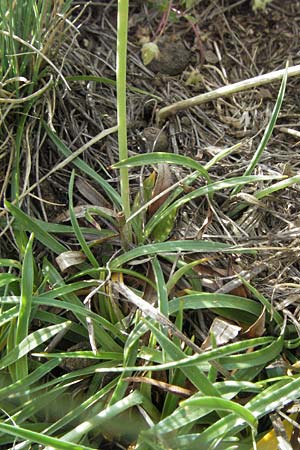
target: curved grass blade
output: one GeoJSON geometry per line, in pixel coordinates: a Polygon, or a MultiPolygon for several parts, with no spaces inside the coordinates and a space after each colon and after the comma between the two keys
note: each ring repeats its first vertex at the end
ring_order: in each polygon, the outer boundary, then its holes
{"type": "MultiPolygon", "coordinates": [[[[280,409],[291,401],[294,401],[300,397],[300,378],[295,379],[291,378],[290,382],[285,380],[276,383],[256,396],[245,405],[250,412],[258,419],[277,409],[280,409]]],[[[246,424],[241,424],[239,420],[231,414],[228,416],[223,418],[205,430],[198,439],[196,439],[190,449],[197,450],[203,446],[209,446],[213,440],[217,439],[220,435],[223,436],[227,435],[232,436],[245,428],[246,424]]]]}
{"type": "MultiPolygon", "coordinates": [[[[237,343],[229,344],[213,350],[207,351],[201,354],[194,354],[193,356],[185,357],[166,363],[154,365],[146,365],[147,371],[161,371],[175,368],[188,367],[202,364],[203,366],[210,361],[229,355],[247,350],[257,346],[265,345],[273,341],[273,338],[269,337],[265,337],[261,338],[256,338],[239,342],[237,343]]],[[[91,370],[89,367],[87,372],[85,370],[81,373],[123,373],[125,370],[132,371],[144,371],[146,366],[130,366],[116,367],[116,362],[112,360],[112,364],[110,367],[107,362],[101,367],[93,365],[91,370]]],[[[141,350],[138,356],[146,361],[153,360],[152,355],[148,348],[141,350]]],[[[142,334],[144,334],[148,331],[146,326],[142,334]]],[[[159,355],[159,360],[162,360],[160,353],[159,355]]]]}
{"type": "MultiPolygon", "coordinates": [[[[83,325],[85,325],[85,318],[90,317],[102,330],[100,335],[103,340],[105,345],[107,339],[108,351],[120,351],[121,347],[113,341],[111,337],[107,333],[103,334],[104,332],[103,328],[108,330],[115,336],[124,341],[124,336],[118,328],[118,326],[113,324],[104,318],[93,312],[83,307],[82,304],[74,304],[70,302],[61,300],[56,300],[52,298],[45,295],[44,297],[34,297],[32,301],[33,305],[41,305],[48,306],[56,308],[69,310],[82,319],[83,319],[83,325]],[[114,348],[109,348],[108,343],[111,345],[114,345],[114,348]]],[[[15,304],[20,302],[19,297],[15,296],[9,297],[0,297],[0,304],[15,304]]],[[[74,324],[71,322],[72,326],[74,324]]]]}
{"type": "MultiPolygon", "coordinates": [[[[104,350],[113,351],[120,351],[120,346],[114,340],[105,330],[102,326],[98,327],[95,327],[95,333],[98,343],[102,346],[104,350]]],[[[69,310],[73,304],[77,309],[78,307],[86,311],[79,314],[74,310],[76,316],[82,325],[87,328],[86,320],[88,309],[82,307],[82,303],[80,299],[74,293],[70,293],[62,297],[69,305],[69,310]]],[[[53,266],[45,258],[44,263],[43,270],[45,274],[49,281],[50,285],[60,286],[64,286],[65,283],[61,276],[53,266]]],[[[92,313],[91,317],[96,321],[103,320],[107,323],[112,327],[114,327],[113,335],[117,335],[121,332],[115,326],[97,314],[92,313]]],[[[51,303],[51,298],[46,301],[51,303]]]]}
{"type": "Polygon", "coordinates": [[[17,276],[13,274],[9,273],[0,273],[0,287],[7,287],[8,285],[17,281],[19,282],[20,280],[21,279],[17,276]]]}
{"type": "Polygon", "coordinates": [[[23,378],[8,386],[2,387],[0,390],[0,399],[6,399],[4,398],[14,397],[26,394],[27,388],[38,381],[52,370],[59,365],[60,361],[59,359],[53,359],[42,364],[34,371],[30,374],[23,378]]]}
{"type": "Polygon", "coordinates": [[[167,292],[166,285],[162,269],[157,258],[155,256],[152,261],[152,265],[155,278],[157,292],[158,304],[158,308],[161,314],[162,314],[167,317],[169,317],[169,305],[168,296],[167,292]]]}
{"type": "MultiPolygon", "coordinates": [[[[95,180],[103,189],[107,195],[117,207],[121,205],[121,198],[117,192],[117,191],[113,189],[111,185],[85,162],[78,157],[70,161],[83,172],[87,174],[91,178],[95,180]]],[[[52,141],[56,146],[59,152],[66,157],[71,157],[72,153],[67,147],[59,138],[50,128],[50,127],[43,122],[43,125],[52,141]]],[[[101,134],[105,133],[105,129],[101,134]]],[[[117,128],[113,131],[117,131],[117,128]]]]}
{"type": "Polygon", "coordinates": [[[219,359],[219,363],[223,365],[226,369],[230,370],[235,369],[244,369],[251,368],[255,366],[265,365],[269,362],[275,359],[279,355],[282,350],[284,342],[283,334],[273,342],[268,346],[260,350],[253,351],[246,354],[237,355],[233,355],[219,359]]]}
{"type": "MultiPolygon", "coordinates": [[[[93,417],[85,421],[61,437],[61,441],[78,442],[83,435],[94,429],[99,427],[108,421],[114,419],[118,415],[130,408],[139,404],[143,403],[143,397],[137,390],[116,403],[100,412],[93,417]]],[[[46,447],[45,450],[51,450],[46,447]]]]}
{"type": "Polygon", "coordinates": [[[0,422],[0,431],[22,439],[30,440],[32,442],[37,443],[42,445],[46,445],[56,449],[63,450],[95,450],[93,448],[81,445],[77,445],[70,442],[64,442],[60,439],[55,438],[44,435],[42,433],[38,433],[15,425],[4,424],[3,422],[0,422]]]}
{"type": "MultiPolygon", "coordinates": [[[[288,178],[273,184],[255,193],[254,196],[256,199],[260,200],[270,195],[275,192],[285,189],[294,184],[299,184],[300,182],[300,177],[299,175],[295,175],[295,176],[288,178]]],[[[242,202],[236,206],[233,210],[229,212],[229,217],[234,217],[243,210],[248,207],[248,204],[242,202]]]]}
{"type": "Polygon", "coordinates": [[[260,181],[264,181],[276,179],[284,177],[278,175],[272,176],[256,175],[258,176],[248,175],[250,176],[245,176],[233,178],[228,179],[209,184],[193,191],[172,203],[169,207],[164,208],[164,205],[153,215],[146,225],[145,230],[145,237],[149,237],[154,227],[158,225],[164,218],[170,214],[173,209],[177,209],[182,206],[186,203],[197,198],[201,196],[208,195],[223,189],[229,188],[231,187],[242,186],[249,183],[254,183],[260,181]]]}
{"type": "Polygon", "coordinates": [[[39,345],[43,343],[51,338],[61,331],[65,330],[71,325],[71,321],[65,321],[64,323],[47,327],[33,332],[20,342],[14,349],[1,359],[0,364],[0,370],[1,370],[14,363],[27,354],[39,345]]]}
{"type": "MultiPolygon", "coordinates": [[[[19,310],[18,306],[11,308],[7,311],[3,312],[1,312],[0,319],[0,327],[9,322],[13,319],[18,316],[19,310]]],[[[0,298],[1,300],[1,296],[0,298]]]]}
{"type": "Polygon", "coordinates": [[[157,164],[166,163],[178,165],[196,170],[201,175],[209,182],[211,181],[208,173],[206,169],[199,163],[193,159],[188,157],[171,153],[165,152],[155,152],[151,153],[144,153],[140,155],[136,155],[129,158],[123,160],[113,165],[111,169],[119,169],[125,167],[129,168],[152,164],[157,164]]]}
{"type": "Polygon", "coordinates": [[[144,256],[149,256],[166,253],[187,252],[214,252],[237,253],[253,253],[252,249],[247,249],[233,246],[223,243],[200,240],[184,240],[180,241],[172,241],[141,246],[127,252],[114,259],[110,264],[111,271],[132,260],[144,256]]]}
{"type": "Polygon", "coordinates": [[[187,409],[194,408],[198,409],[205,408],[212,410],[222,410],[226,411],[231,412],[243,419],[247,423],[253,428],[256,429],[258,424],[257,418],[245,407],[234,402],[229,400],[218,397],[209,397],[205,396],[200,398],[194,398],[188,399],[182,402],[180,406],[187,409]]]}
{"type": "Polygon", "coordinates": [[[0,258],[0,267],[9,267],[19,269],[21,269],[21,263],[19,261],[11,259],[4,258],[0,258]]]}
{"type": "MultiPolygon", "coordinates": [[[[219,392],[207,378],[197,365],[186,367],[181,367],[181,369],[189,380],[191,382],[205,395],[214,396],[219,396],[219,392]]],[[[166,336],[157,329],[151,322],[144,319],[145,322],[157,339],[160,344],[162,349],[168,357],[173,361],[180,360],[186,356],[184,352],[166,336]]]]}
{"type": "Polygon", "coordinates": [[[96,268],[99,266],[98,262],[94,256],[92,252],[86,242],[82,232],[80,228],[74,212],[73,197],[73,190],[74,186],[75,172],[73,168],[71,175],[69,186],[68,194],[69,198],[69,212],[72,225],[78,241],[84,254],[86,255],[92,265],[96,268]]]}
{"type": "MultiPolygon", "coordinates": [[[[253,316],[258,317],[262,310],[261,306],[253,300],[229,294],[207,293],[202,292],[198,293],[194,292],[194,293],[173,299],[169,303],[169,313],[173,314],[180,310],[181,308],[185,310],[188,309],[196,310],[201,309],[210,309],[217,312],[219,307],[221,310],[222,308],[242,311],[246,313],[244,318],[253,321],[253,316]]],[[[240,315],[238,319],[242,319],[240,315]]]]}
{"type": "MultiPolygon", "coordinates": [[[[249,165],[244,173],[244,176],[247,176],[251,174],[258,163],[267,144],[271,136],[279,114],[282,104],[285,92],[287,80],[288,72],[288,66],[287,64],[285,73],[282,79],[281,85],[278,94],[275,106],[271,116],[271,118],[258,147],[251,160],[249,165]]],[[[233,190],[231,195],[235,195],[240,191],[240,187],[236,186],[233,190]]]]}
{"type": "Polygon", "coordinates": [[[260,302],[266,309],[271,316],[271,318],[275,318],[274,319],[278,325],[282,326],[284,322],[284,320],[280,314],[264,296],[246,280],[243,277],[242,280],[244,284],[249,290],[260,302]]]}
{"type": "MultiPolygon", "coordinates": [[[[116,86],[116,80],[111,79],[106,77],[100,77],[92,75],[78,75],[74,76],[66,76],[66,80],[69,81],[92,81],[98,83],[102,83],[107,85],[116,86]]],[[[162,101],[162,98],[152,93],[150,93],[139,88],[134,87],[127,84],[127,90],[133,92],[149,96],[158,100],[158,101],[162,101]]]]}
{"type": "Polygon", "coordinates": [[[8,210],[21,224],[23,229],[28,231],[34,234],[35,238],[41,242],[45,247],[53,251],[54,253],[59,254],[67,250],[67,248],[48,233],[34,220],[26,214],[19,208],[11,203],[5,200],[5,206],[8,210]]]}
{"type": "Polygon", "coordinates": [[[99,391],[87,399],[81,404],[68,413],[53,424],[46,428],[43,432],[48,434],[52,434],[57,431],[65,427],[69,423],[74,420],[78,420],[81,414],[86,416],[89,408],[98,401],[98,405],[104,409],[102,401],[99,405],[99,401],[113,389],[117,383],[117,379],[114,379],[99,391]]]}

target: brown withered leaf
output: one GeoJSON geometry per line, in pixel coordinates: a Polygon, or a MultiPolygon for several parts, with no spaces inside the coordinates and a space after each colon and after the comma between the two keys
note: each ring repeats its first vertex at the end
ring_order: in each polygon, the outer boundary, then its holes
{"type": "Polygon", "coordinates": [[[253,338],[260,337],[264,334],[265,330],[265,312],[266,308],[264,307],[260,315],[257,319],[248,329],[243,332],[243,336],[247,338],[253,338]]]}
{"type": "Polygon", "coordinates": [[[202,344],[201,347],[202,350],[208,350],[212,348],[212,342],[211,335],[214,334],[215,341],[217,346],[223,345],[231,341],[237,337],[241,330],[241,327],[225,319],[218,317],[216,317],[211,325],[209,332],[209,335],[202,344]]]}
{"type": "Polygon", "coordinates": [[[197,233],[196,239],[202,239],[203,234],[205,233],[208,227],[212,222],[213,216],[210,206],[208,206],[206,217],[203,222],[198,232],[197,233]]]}
{"type": "Polygon", "coordinates": [[[82,263],[86,261],[86,256],[83,252],[79,251],[66,251],[57,256],[56,258],[56,262],[58,265],[61,272],[64,272],[72,267],[82,263]]]}
{"type": "MultiPolygon", "coordinates": [[[[92,205],[78,205],[73,208],[73,209],[76,219],[85,218],[87,214],[88,213],[105,217],[106,216],[112,217],[116,217],[117,216],[116,212],[111,209],[105,207],[92,205]]],[[[56,217],[54,221],[57,223],[70,221],[70,212],[67,210],[56,217]]]]}
{"type": "MultiPolygon", "coordinates": [[[[154,188],[152,192],[152,198],[154,198],[160,194],[166,189],[170,187],[173,183],[172,179],[172,175],[168,164],[159,164],[157,170],[157,175],[156,182],[154,188]]],[[[165,201],[169,197],[169,192],[159,198],[149,206],[148,211],[149,217],[152,217],[153,215],[165,201]]]]}
{"type": "Polygon", "coordinates": [[[138,383],[142,383],[149,384],[153,386],[161,389],[166,392],[169,392],[184,398],[188,398],[196,392],[189,389],[188,389],[175,385],[170,384],[162,381],[151,378],[143,377],[128,377],[123,379],[125,380],[123,381],[138,383]]]}
{"type": "Polygon", "coordinates": [[[223,269],[216,268],[209,266],[205,264],[199,264],[195,266],[194,265],[193,269],[201,278],[202,284],[211,291],[217,291],[222,285],[222,280],[219,278],[226,276],[226,271],[223,269]]]}
{"type": "Polygon", "coordinates": [[[92,185],[85,180],[80,178],[79,177],[76,181],[76,186],[81,195],[90,203],[93,205],[101,206],[106,208],[110,208],[111,206],[109,203],[102,194],[97,191],[92,185]]]}
{"type": "MultiPolygon", "coordinates": [[[[245,286],[242,284],[240,284],[240,285],[234,288],[229,292],[227,293],[241,297],[247,298],[248,296],[247,290],[245,286]]],[[[228,276],[232,276],[236,274],[237,273],[239,273],[243,270],[236,264],[232,264],[234,263],[230,262],[228,270],[228,276]]]]}

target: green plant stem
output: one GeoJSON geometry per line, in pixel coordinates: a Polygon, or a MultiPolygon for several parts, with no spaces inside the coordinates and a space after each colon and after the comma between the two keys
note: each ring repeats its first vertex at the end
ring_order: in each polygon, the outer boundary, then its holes
{"type": "MultiPolygon", "coordinates": [[[[127,53],[127,42],[128,20],[128,0],[118,0],[118,10],[117,61],[117,72],[116,76],[117,86],[117,108],[118,128],[119,160],[121,161],[128,158],[127,139],[126,97],[126,75],[127,53]]],[[[121,196],[124,215],[126,220],[131,216],[130,207],[129,182],[128,169],[125,167],[120,170],[120,180],[121,196]]],[[[128,248],[128,245],[132,240],[131,224],[126,224],[124,227],[124,239],[123,246],[128,248]]]]}

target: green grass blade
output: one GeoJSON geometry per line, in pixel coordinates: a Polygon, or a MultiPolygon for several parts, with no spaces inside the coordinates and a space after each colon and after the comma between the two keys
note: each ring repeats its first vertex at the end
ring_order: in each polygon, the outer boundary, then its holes
{"type": "MultiPolygon", "coordinates": [[[[105,409],[90,419],[85,421],[63,436],[61,438],[62,441],[78,442],[82,436],[92,430],[101,426],[110,420],[114,420],[116,416],[117,416],[128,409],[133,407],[143,402],[143,397],[137,390],[123,399],[109,407],[105,409]]],[[[44,450],[50,450],[49,448],[44,450]]]]}
{"type": "MultiPolygon", "coordinates": [[[[128,158],[127,137],[127,122],[126,99],[126,75],[127,61],[128,17],[129,4],[128,0],[118,0],[117,31],[117,60],[116,67],[117,97],[117,110],[118,132],[119,160],[124,160],[128,158]]],[[[120,186],[123,212],[126,220],[130,217],[131,210],[130,203],[129,177],[127,168],[123,167],[120,171],[120,186]]],[[[126,224],[123,231],[124,235],[124,240],[123,244],[125,248],[132,242],[132,235],[131,224],[126,224]]]]}
{"type": "Polygon", "coordinates": [[[27,354],[39,345],[43,343],[60,332],[66,329],[70,326],[71,322],[67,321],[61,324],[51,326],[35,331],[29,335],[20,343],[9,353],[1,359],[0,364],[0,370],[14,363],[27,354]]]}
{"type": "MultiPolygon", "coordinates": [[[[274,109],[272,113],[271,118],[258,147],[251,160],[249,165],[245,171],[244,176],[247,176],[251,174],[258,163],[264,151],[271,136],[278,117],[282,104],[285,92],[286,86],[287,81],[288,71],[286,70],[282,80],[274,109]]],[[[240,187],[236,186],[232,191],[232,195],[236,194],[240,191],[240,187]]],[[[289,67],[287,65],[286,69],[289,67]]]]}
{"type": "Polygon", "coordinates": [[[247,369],[256,366],[263,365],[267,365],[267,363],[274,360],[279,355],[282,350],[284,342],[283,335],[282,335],[268,346],[260,350],[257,350],[250,353],[238,355],[234,355],[222,358],[219,359],[220,364],[224,366],[227,370],[242,369],[247,369]]]}
{"type": "Polygon", "coordinates": [[[15,383],[11,384],[0,389],[0,398],[1,400],[6,398],[19,396],[25,394],[28,387],[38,381],[43,377],[49,373],[56,367],[59,365],[60,361],[59,359],[54,359],[40,365],[39,367],[30,374],[22,379],[17,380],[15,383]]]}
{"type": "MultiPolygon", "coordinates": [[[[69,309],[75,305],[74,311],[76,316],[82,325],[87,329],[86,318],[88,315],[88,309],[82,307],[82,302],[75,293],[70,293],[63,296],[64,301],[69,304],[69,309]],[[75,307],[78,312],[78,307],[81,308],[82,314],[75,311],[75,307]]],[[[114,340],[105,330],[102,326],[98,327],[95,327],[95,334],[97,342],[103,347],[103,350],[112,351],[120,351],[121,347],[114,340]]],[[[43,271],[47,277],[49,281],[50,285],[60,286],[64,286],[65,283],[61,276],[48,260],[44,260],[43,271]]],[[[96,321],[102,321],[102,325],[104,322],[108,325],[107,326],[114,329],[113,336],[121,334],[119,329],[108,321],[97,314],[92,313],[91,318],[96,321]]],[[[50,305],[54,300],[47,298],[46,302],[50,305]]]]}
{"type": "Polygon", "coordinates": [[[168,163],[190,168],[196,170],[209,182],[211,181],[208,173],[206,169],[199,163],[193,159],[185,156],[170,153],[166,152],[156,152],[152,153],[144,153],[140,155],[133,156],[129,158],[122,160],[111,167],[114,169],[120,169],[125,167],[129,168],[152,164],[168,163]]]}
{"type": "Polygon", "coordinates": [[[218,308],[228,308],[234,310],[243,311],[247,313],[249,319],[251,316],[253,321],[260,315],[262,310],[261,306],[256,301],[242,297],[229,294],[224,294],[201,292],[192,292],[191,294],[176,298],[170,301],[169,306],[170,314],[174,314],[182,308],[195,310],[200,309],[211,309],[218,312],[218,308]]]}
{"type": "Polygon", "coordinates": [[[15,437],[28,440],[32,442],[51,447],[56,449],[63,450],[96,450],[82,445],[77,445],[70,442],[64,442],[60,439],[55,438],[44,435],[15,425],[4,424],[3,422],[0,422],[0,431],[7,433],[15,437]]]}
{"type": "Polygon", "coordinates": [[[158,307],[159,310],[164,316],[169,317],[169,304],[167,290],[163,272],[161,267],[157,258],[156,257],[152,259],[152,266],[155,278],[156,286],[157,289],[158,307]]]}
{"type": "Polygon", "coordinates": [[[11,203],[5,200],[5,206],[8,210],[19,222],[22,226],[24,230],[34,233],[35,238],[41,242],[45,247],[51,250],[57,254],[60,254],[68,249],[48,233],[34,220],[26,214],[19,208],[11,203]]]}
{"type": "Polygon", "coordinates": [[[188,202],[202,196],[212,194],[220,190],[238,186],[242,186],[249,183],[254,183],[260,181],[266,181],[280,178],[282,180],[282,176],[274,175],[276,176],[270,176],[258,175],[256,176],[250,175],[246,176],[231,178],[213,183],[207,185],[197,189],[182,197],[175,201],[169,206],[165,208],[164,205],[153,215],[146,225],[145,230],[145,236],[148,237],[156,226],[175,209],[176,210],[188,202]]]}
{"type": "MultiPolygon", "coordinates": [[[[265,390],[256,396],[245,405],[247,408],[257,419],[267,415],[271,412],[281,408],[291,401],[294,401],[300,397],[300,378],[292,379],[291,377],[290,382],[288,381],[276,383],[270,388],[265,390]]],[[[194,450],[210,445],[212,441],[216,439],[220,436],[230,435],[232,436],[241,430],[245,428],[246,424],[241,424],[239,420],[231,414],[230,415],[220,420],[206,429],[190,448],[194,450]]]]}
{"type": "Polygon", "coordinates": [[[74,212],[73,197],[73,192],[75,175],[75,171],[73,169],[71,176],[69,184],[69,189],[68,193],[69,197],[69,210],[71,222],[78,241],[84,254],[85,254],[93,266],[96,268],[99,266],[98,262],[87,244],[85,240],[82,232],[80,228],[74,212]]]}
{"type": "MultiPolygon", "coordinates": [[[[16,330],[16,346],[28,336],[31,311],[32,307],[32,298],[34,278],[34,273],[32,249],[34,236],[32,233],[27,244],[25,251],[22,270],[21,287],[21,292],[19,312],[16,330]]],[[[17,379],[21,379],[28,375],[28,368],[27,355],[17,361],[15,367],[17,379]]]]}
{"type": "Polygon", "coordinates": [[[0,267],[8,267],[12,268],[21,269],[21,263],[18,261],[11,259],[4,258],[0,258],[0,267]]]}
{"type": "MultiPolygon", "coordinates": [[[[86,163],[78,157],[71,161],[72,163],[91,178],[95,180],[102,188],[107,195],[112,201],[116,206],[122,205],[121,198],[115,189],[113,189],[111,185],[102,177],[86,163]]],[[[59,152],[66,157],[72,156],[72,151],[67,148],[67,147],[59,138],[50,128],[49,126],[44,123],[43,124],[48,134],[52,141],[56,146],[59,152]]]]}
{"type": "MultiPolygon", "coordinates": [[[[206,395],[213,396],[219,396],[218,390],[210,382],[198,366],[194,365],[194,366],[185,367],[181,367],[181,369],[189,380],[199,389],[199,391],[206,395]]],[[[186,357],[184,352],[166,336],[159,330],[148,320],[144,319],[150,329],[160,344],[163,350],[169,358],[173,361],[179,360],[186,357]]]]}
{"type": "MultiPolygon", "coordinates": [[[[69,423],[77,419],[82,415],[86,417],[87,413],[92,405],[100,401],[104,397],[113,389],[118,380],[114,379],[104,387],[98,392],[97,392],[92,396],[87,399],[81,404],[72,410],[63,417],[56,422],[45,429],[43,433],[51,434],[65,427],[69,423]]],[[[104,410],[102,402],[101,401],[100,406],[104,410]]]]}
{"type": "Polygon", "coordinates": [[[7,287],[8,285],[17,281],[19,282],[20,280],[18,276],[8,273],[0,273],[0,287],[4,287],[3,286],[7,287]]]}
{"type": "Polygon", "coordinates": [[[210,410],[224,410],[233,413],[241,418],[246,422],[253,428],[256,429],[258,424],[257,419],[248,409],[239,404],[229,400],[218,397],[205,397],[200,398],[193,398],[186,400],[181,403],[181,406],[188,409],[193,408],[199,409],[203,408],[207,408],[210,410]]]}
{"type": "Polygon", "coordinates": [[[249,290],[253,295],[253,296],[257,298],[260,302],[266,309],[271,316],[271,318],[275,318],[274,319],[278,325],[282,326],[284,321],[284,320],[280,314],[273,306],[269,300],[267,299],[255,288],[246,280],[242,278],[242,280],[244,284],[249,290]]]}
{"type": "MultiPolygon", "coordinates": [[[[101,83],[112,86],[116,86],[117,84],[116,80],[105,77],[101,77],[92,75],[77,75],[73,76],[66,76],[66,80],[69,81],[85,81],[89,82],[90,81],[98,83],[101,83]]],[[[152,97],[153,98],[159,100],[157,101],[162,101],[162,98],[157,95],[154,94],[139,88],[134,87],[129,85],[127,85],[127,87],[128,91],[129,91],[152,97]]]]}
{"type": "Polygon", "coordinates": [[[12,308],[11,308],[7,311],[1,313],[0,318],[0,327],[9,322],[14,318],[18,316],[19,312],[19,308],[17,306],[12,308]]]}
{"type": "Polygon", "coordinates": [[[152,255],[167,253],[188,252],[214,252],[237,253],[253,253],[252,249],[247,249],[241,248],[222,243],[200,240],[184,240],[180,241],[172,241],[141,246],[140,246],[121,255],[113,260],[110,265],[111,270],[118,268],[132,260],[141,257],[152,255]]]}

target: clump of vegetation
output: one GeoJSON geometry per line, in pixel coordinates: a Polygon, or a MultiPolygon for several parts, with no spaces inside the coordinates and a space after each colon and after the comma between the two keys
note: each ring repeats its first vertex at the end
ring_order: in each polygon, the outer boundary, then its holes
{"type": "MultiPolygon", "coordinates": [[[[117,40],[116,79],[93,75],[64,76],[67,55],[59,52],[73,27],[71,2],[9,2],[1,4],[2,106],[2,135],[4,144],[12,150],[4,155],[6,170],[1,174],[3,202],[0,219],[2,241],[0,264],[1,349],[0,374],[0,448],[30,449],[38,444],[47,449],[94,449],[116,443],[139,450],[160,449],[250,449],[276,438],[279,428],[259,430],[263,418],[280,421],[274,412],[287,407],[299,397],[298,355],[299,339],[297,324],[287,308],[284,313],[269,297],[259,291],[252,280],[267,269],[276,255],[293,250],[267,242],[262,248],[247,237],[242,221],[252,224],[258,212],[270,211],[277,217],[269,203],[274,196],[298,184],[300,177],[291,171],[270,170],[260,165],[275,128],[284,100],[289,69],[283,69],[281,85],[258,145],[240,172],[223,175],[222,164],[240,157],[241,142],[222,148],[209,148],[207,161],[171,151],[162,109],[157,111],[157,121],[141,133],[145,152],[128,153],[128,135],[131,125],[128,118],[127,89],[156,102],[161,98],[127,83],[128,2],[120,0],[117,9],[117,40]],[[103,110],[91,118],[84,114],[91,128],[61,130],[55,114],[55,97],[64,96],[72,81],[90,89],[92,83],[116,87],[117,99],[115,115],[104,112],[107,98],[103,97],[103,110]],[[118,135],[118,156],[93,167],[84,152],[114,135],[118,135]],[[33,180],[32,146],[41,147],[47,141],[49,152],[62,157],[45,173],[37,173],[33,180]],[[43,183],[60,170],[68,190],[51,201],[39,197],[43,183]],[[193,240],[188,233],[188,225],[182,221],[188,204],[194,211],[203,208],[205,219],[193,240]],[[64,210],[53,220],[32,199],[64,210]],[[215,215],[222,225],[224,233],[205,234],[215,215]],[[109,126],[90,137],[90,130],[98,129],[96,118],[109,126]],[[242,243],[229,234],[229,226],[243,235],[242,243]],[[129,176],[142,168],[133,189],[129,176]],[[203,328],[193,325],[192,314],[196,314],[203,328]],[[83,145],[76,145],[79,134],[87,139],[83,145]],[[180,171],[180,177],[175,182],[173,167],[180,171]],[[259,254],[267,251],[267,259],[262,261],[259,254]]],[[[290,437],[292,431],[286,425],[296,417],[287,409],[281,425],[290,437]]],[[[197,106],[194,100],[184,99],[185,109],[197,106]]],[[[189,10],[198,2],[185,0],[181,4],[189,10]]],[[[89,89],[90,106],[94,97],[89,89]]],[[[71,107],[78,108],[73,98],[71,107]]]]}

